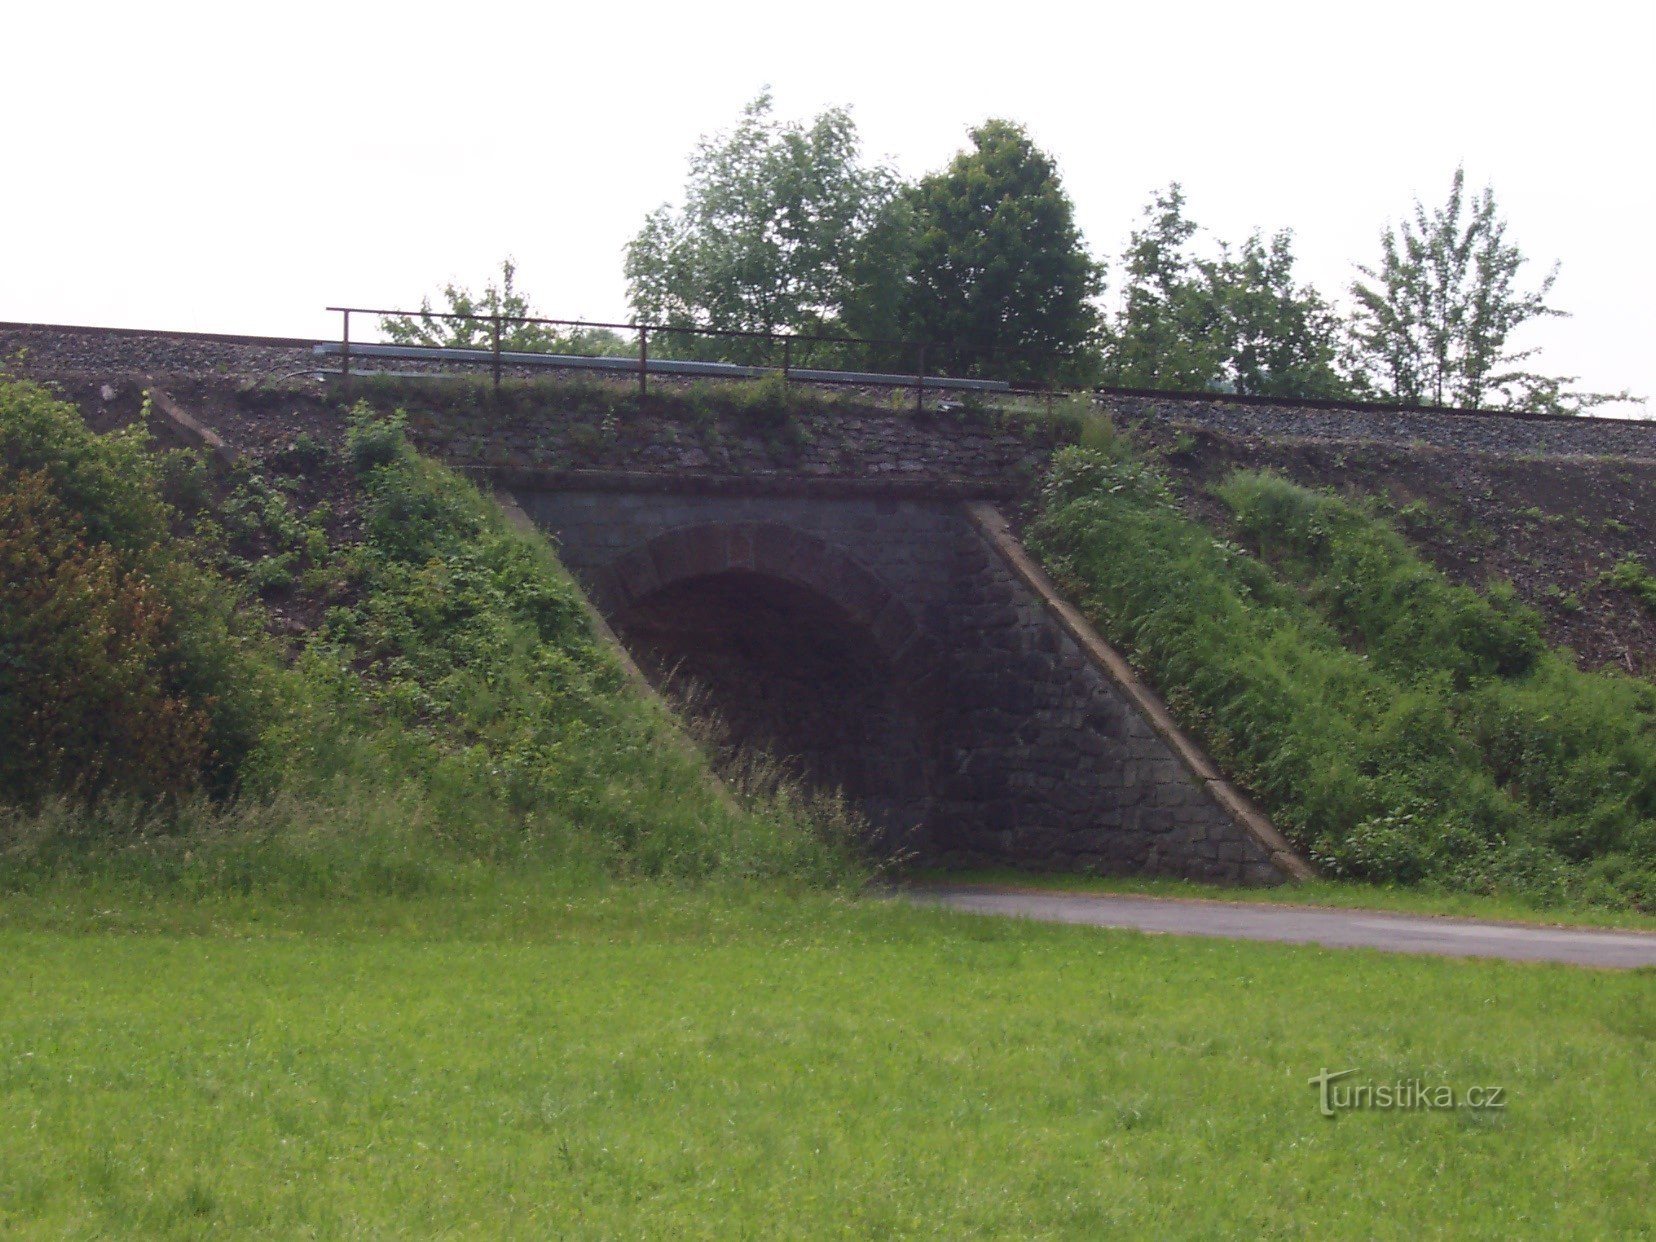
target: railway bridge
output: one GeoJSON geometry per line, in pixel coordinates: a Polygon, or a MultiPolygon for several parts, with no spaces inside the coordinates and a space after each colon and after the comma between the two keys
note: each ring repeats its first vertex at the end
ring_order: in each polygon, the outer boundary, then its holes
{"type": "Polygon", "coordinates": [[[561,555],[651,681],[686,689],[721,718],[732,738],[794,759],[808,783],[841,788],[868,818],[886,847],[941,865],[999,865],[1182,876],[1232,883],[1270,883],[1307,870],[1266,822],[1179,731],[1155,697],[1061,597],[1023,550],[993,497],[958,485],[614,474],[537,480],[531,472],[508,472],[504,484],[523,511],[558,542],[561,555]]]}

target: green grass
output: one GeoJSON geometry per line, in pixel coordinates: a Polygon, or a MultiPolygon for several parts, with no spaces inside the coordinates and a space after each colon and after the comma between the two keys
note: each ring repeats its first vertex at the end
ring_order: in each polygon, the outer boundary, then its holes
{"type": "Polygon", "coordinates": [[[1656,916],[1633,911],[1587,906],[1562,906],[1530,903],[1520,895],[1493,895],[1340,880],[1320,880],[1269,887],[1231,887],[1163,877],[1099,876],[1029,872],[1010,869],[988,868],[956,871],[924,870],[906,878],[917,885],[981,885],[1049,891],[1135,895],[1179,899],[1311,906],[1491,920],[1541,925],[1656,931],[1656,916]]]}
{"type": "Polygon", "coordinates": [[[1033,925],[757,886],[610,885],[582,891],[511,881],[465,899],[279,903],[256,898],[134,901],[78,885],[7,900],[0,922],[0,1230],[15,1236],[786,1236],[1488,1236],[1631,1236],[1650,1226],[1650,1063],[1656,1008],[1652,974],[1423,959],[1033,925]],[[1323,1119],[1308,1077],[1354,1067],[1364,1079],[1505,1088],[1504,1112],[1359,1112],[1323,1119]]]}
{"type": "Polygon", "coordinates": [[[1483,594],[1451,583],[1419,558],[1396,531],[1360,505],[1264,475],[1236,474],[1215,491],[1232,510],[1246,547],[1226,542],[1180,508],[1161,473],[1122,437],[1094,434],[1092,447],[1061,450],[1030,534],[1030,545],[1107,638],[1122,644],[1223,767],[1254,793],[1288,835],[1333,877],[1518,896],[1539,905],[1656,909],[1656,687],[1629,677],[1578,671],[1569,656],[1546,648],[1537,616],[1496,583],[1483,594]]]}

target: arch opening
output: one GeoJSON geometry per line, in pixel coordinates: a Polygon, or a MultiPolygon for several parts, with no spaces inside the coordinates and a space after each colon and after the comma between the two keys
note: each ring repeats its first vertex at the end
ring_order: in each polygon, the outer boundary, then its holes
{"type": "Polygon", "coordinates": [[[747,569],[724,569],[675,580],[627,604],[612,620],[619,635],[651,681],[673,693],[688,689],[724,723],[730,745],[759,748],[790,763],[808,786],[840,789],[868,820],[880,846],[914,845],[927,816],[929,797],[929,715],[923,679],[891,659],[869,629],[822,592],[787,578],[747,569]]]}

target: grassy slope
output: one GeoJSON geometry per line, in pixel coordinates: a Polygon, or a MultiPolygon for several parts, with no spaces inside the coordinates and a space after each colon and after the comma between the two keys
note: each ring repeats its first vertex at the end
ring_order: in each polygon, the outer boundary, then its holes
{"type": "Polygon", "coordinates": [[[1656,699],[1648,683],[1614,675],[1582,673],[1543,646],[1534,617],[1497,590],[1486,597],[1446,582],[1382,523],[1353,505],[1262,476],[1238,476],[1219,490],[1259,555],[1220,541],[1179,509],[1159,472],[1120,438],[1105,437],[1099,448],[1061,453],[1030,543],[1103,631],[1129,649],[1218,760],[1253,790],[1287,832],[1335,875],[1385,883],[1425,883],[1454,890],[1521,895],[1534,903],[1649,908],[1656,894],[1656,699]]]}
{"type": "Polygon", "coordinates": [[[754,887],[685,889],[656,883],[557,892],[519,881],[467,901],[386,898],[363,903],[113,902],[85,888],[11,901],[0,919],[0,1229],[57,1236],[241,1231],[283,1236],[481,1231],[492,1236],[785,1236],[855,1234],[923,1236],[1629,1236],[1650,1225],[1650,1055],[1656,1016],[1652,976],[1165,938],[1031,925],[754,887]],[[1363,1079],[1505,1087],[1505,1112],[1363,1112],[1320,1118],[1310,1075],[1355,1066],[1363,1079]]]}

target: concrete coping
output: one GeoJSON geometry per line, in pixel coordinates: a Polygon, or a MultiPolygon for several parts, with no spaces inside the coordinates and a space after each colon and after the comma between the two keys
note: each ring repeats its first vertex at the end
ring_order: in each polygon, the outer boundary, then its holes
{"type": "Polygon", "coordinates": [[[169,394],[158,388],[150,388],[148,392],[152,406],[186,443],[205,449],[227,464],[233,463],[238,455],[218,434],[200,422],[181,407],[169,394]]]}

